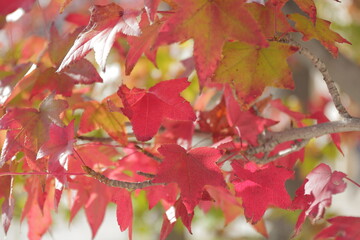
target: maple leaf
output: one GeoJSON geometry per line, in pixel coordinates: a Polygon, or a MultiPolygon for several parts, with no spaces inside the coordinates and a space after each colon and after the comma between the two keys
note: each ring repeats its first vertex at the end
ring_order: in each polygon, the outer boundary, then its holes
{"type": "MultiPolygon", "coordinates": [[[[294,1],[302,11],[304,11],[310,18],[313,23],[317,22],[316,21],[316,17],[317,11],[315,4],[313,0],[294,0],[294,1]]],[[[275,8],[277,12],[281,12],[281,10],[288,1],[289,3],[289,0],[271,0],[266,3],[272,4],[275,8]]]]}
{"type": "Polygon", "coordinates": [[[26,73],[27,73],[30,68],[32,64],[30,63],[26,63],[15,66],[14,69],[11,74],[0,80],[0,104],[4,104],[8,98],[10,96],[13,89],[20,79],[22,79],[26,73]]]}
{"type": "Polygon", "coordinates": [[[43,189],[43,185],[40,180],[39,176],[32,176],[26,180],[25,187],[25,191],[29,194],[24,208],[22,212],[21,221],[27,216],[29,228],[28,237],[31,240],[40,240],[42,235],[47,231],[50,226],[52,222],[51,211],[54,205],[54,190],[52,182],[51,184],[52,179],[48,179],[45,185],[45,189],[43,189]]]}
{"type": "Polygon", "coordinates": [[[305,17],[299,14],[292,14],[287,16],[289,19],[295,21],[295,29],[303,34],[303,40],[306,41],[311,39],[315,39],[319,40],[324,47],[327,48],[334,57],[337,57],[338,53],[338,49],[335,44],[335,42],[341,43],[345,43],[352,44],[337,33],[331,30],[330,27],[331,22],[326,20],[317,18],[315,24],[305,17]]]}
{"type": "Polygon", "coordinates": [[[105,70],[106,59],[115,40],[116,34],[120,32],[126,35],[131,35],[136,36],[140,34],[140,30],[134,13],[130,11],[126,11],[121,7],[114,3],[102,6],[96,4],[90,8],[91,16],[90,21],[86,28],[79,35],[74,44],[65,57],[57,70],[58,73],[63,70],[69,64],[83,57],[93,48],[95,52],[95,59],[103,71],[105,70]]]}
{"type": "Polygon", "coordinates": [[[215,142],[217,142],[227,136],[232,136],[234,132],[231,126],[229,125],[227,117],[227,109],[225,104],[225,100],[223,97],[221,101],[215,108],[214,107],[211,111],[201,112],[200,113],[198,124],[199,124],[201,130],[205,132],[210,132],[212,135],[214,143],[215,142]]]}
{"type": "Polygon", "coordinates": [[[167,209],[171,207],[171,206],[175,204],[177,195],[178,193],[178,189],[175,183],[169,183],[171,184],[163,185],[151,186],[144,189],[146,192],[147,197],[149,204],[149,209],[151,209],[160,201],[165,209],[167,209]]]}
{"type": "Polygon", "coordinates": [[[125,231],[128,227],[129,229],[129,239],[131,240],[132,238],[132,225],[133,211],[131,198],[131,194],[125,189],[118,189],[114,194],[112,198],[112,200],[116,203],[117,207],[116,213],[117,217],[117,221],[121,231],[125,231]]]}
{"type": "Polygon", "coordinates": [[[145,9],[147,14],[148,14],[150,21],[154,21],[155,17],[158,7],[158,6],[161,1],[162,0],[144,0],[145,9]]]}
{"type": "Polygon", "coordinates": [[[191,146],[192,138],[193,138],[194,130],[195,127],[193,122],[191,121],[180,121],[168,119],[164,119],[162,126],[166,129],[156,136],[155,140],[156,144],[161,144],[176,143],[182,146],[187,149],[191,146]]]}
{"type": "Polygon", "coordinates": [[[207,186],[206,185],[206,190],[214,201],[202,201],[199,206],[206,212],[208,212],[212,206],[214,206],[221,209],[224,215],[225,219],[225,225],[227,225],[240,215],[243,215],[243,209],[238,201],[234,195],[230,193],[227,189],[220,187],[209,186],[211,185],[207,186]]]}
{"type": "Polygon", "coordinates": [[[231,181],[235,186],[236,196],[242,197],[242,204],[244,208],[244,212],[247,219],[253,223],[258,222],[262,217],[269,206],[275,206],[287,209],[291,204],[291,199],[285,188],[285,181],[293,176],[293,171],[277,167],[270,163],[259,168],[254,162],[250,162],[242,166],[238,162],[234,162],[230,165],[233,167],[235,176],[231,181]]]}
{"type": "Polygon", "coordinates": [[[158,150],[165,158],[159,167],[159,171],[153,181],[155,183],[164,183],[177,182],[181,192],[180,195],[188,213],[192,213],[195,207],[198,203],[200,201],[202,192],[205,185],[221,186],[225,186],[224,178],[219,168],[215,163],[221,156],[220,152],[216,149],[207,147],[195,148],[187,151],[179,145],[171,144],[161,146],[158,150]]]}
{"type": "MultiPolygon", "coordinates": [[[[0,199],[4,197],[4,200],[2,204],[2,212],[1,221],[2,221],[5,234],[7,234],[13,216],[13,212],[15,203],[15,201],[12,195],[13,181],[13,177],[8,175],[9,176],[1,176],[0,187],[0,199]]],[[[11,167],[7,164],[0,168],[0,173],[9,172],[11,167]]]]}
{"type": "Polygon", "coordinates": [[[224,45],[223,57],[213,77],[213,81],[220,83],[228,83],[233,86],[236,90],[239,102],[244,105],[243,108],[247,108],[255,99],[261,95],[265,87],[269,86],[292,89],[294,86],[291,75],[291,72],[287,63],[286,59],[297,51],[298,49],[283,43],[275,42],[271,42],[268,48],[262,48],[242,42],[231,42],[224,45]]]}
{"type": "Polygon", "coordinates": [[[317,20],[316,15],[317,14],[317,10],[315,4],[313,0],[294,0],[294,2],[298,5],[300,9],[307,13],[314,24],[317,20]]]}
{"type": "Polygon", "coordinates": [[[150,139],[155,135],[161,124],[164,118],[168,118],[176,120],[183,120],[194,121],[196,117],[190,104],[179,95],[181,91],[185,89],[190,84],[185,77],[181,79],[175,79],[161,82],[147,90],[140,89],[136,88],[130,89],[123,85],[119,88],[118,93],[123,102],[124,106],[122,109],[123,113],[129,118],[133,126],[134,133],[137,139],[141,141],[145,141],[150,139]]]}
{"type": "Polygon", "coordinates": [[[110,110],[107,103],[107,99],[103,99],[105,100],[100,103],[96,101],[90,101],[78,104],[75,107],[75,109],[79,108],[83,108],[85,110],[81,117],[80,126],[78,132],[82,134],[92,131],[96,129],[104,129],[110,136],[121,144],[126,145],[127,141],[127,138],[125,130],[125,125],[126,117],[120,113],[110,110]]]}
{"type": "Polygon", "coordinates": [[[90,226],[92,233],[92,238],[94,238],[100,226],[103,221],[105,214],[106,207],[112,198],[112,190],[108,187],[102,183],[95,179],[86,177],[77,177],[68,184],[71,189],[76,189],[77,191],[73,204],[70,211],[70,220],[71,222],[81,207],[84,207],[85,212],[87,220],[90,226]]]}
{"type": "Polygon", "coordinates": [[[244,140],[248,142],[253,145],[258,145],[257,141],[258,135],[262,132],[267,128],[275,124],[276,122],[272,120],[263,118],[256,115],[253,109],[250,109],[246,111],[242,110],[239,104],[235,99],[230,88],[227,87],[224,92],[224,96],[226,105],[226,109],[227,119],[231,127],[233,127],[235,132],[244,140]]]}
{"type": "Polygon", "coordinates": [[[48,166],[47,170],[56,177],[55,182],[55,204],[56,210],[59,203],[64,185],[66,181],[66,176],[63,174],[67,171],[68,165],[68,156],[73,153],[73,145],[75,141],[74,136],[74,124],[72,121],[68,126],[64,128],[58,126],[54,124],[51,124],[49,130],[49,137],[48,141],[43,144],[39,150],[37,154],[37,159],[49,156],[48,166]]]}
{"type": "Polygon", "coordinates": [[[327,221],[333,225],[323,229],[322,231],[315,236],[315,239],[326,239],[345,240],[349,240],[358,239],[360,235],[360,219],[359,217],[337,216],[339,217],[335,217],[328,220],[327,221]]]}
{"type": "Polygon", "coordinates": [[[294,209],[303,209],[303,211],[300,215],[296,224],[296,235],[300,230],[301,226],[304,221],[306,216],[310,216],[314,222],[319,219],[323,216],[325,211],[325,207],[331,206],[332,195],[343,192],[346,188],[346,184],[343,180],[346,174],[336,171],[332,172],[330,167],[322,162],[308,174],[303,184],[296,192],[296,196],[294,200],[292,205],[294,209]]]}
{"type": "Polygon", "coordinates": [[[267,42],[262,34],[259,26],[244,6],[245,1],[231,0],[226,1],[220,0],[209,1],[207,0],[173,0],[176,5],[175,13],[168,19],[164,25],[162,34],[158,38],[159,44],[164,43],[181,42],[190,38],[194,39],[194,56],[197,73],[201,82],[204,83],[213,73],[217,66],[221,56],[221,51],[225,42],[230,39],[234,39],[246,42],[250,44],[262,46],[267,46],[267,42]]]}
{"type": "Polygon", "coordinates": [[[163,222],[160,235],[160,240],[165,240],[168,235],[169,235],[173,228],[177,219],[181,218],[183,223],[190,233],[192,233],[191,230],[191,222],[193,218],[194,214],[193,212],[191,213],[188,212],[186,207],[183,201],[180,197],[176,202],[173,207],[169,208],[163,218],[163,222]]]}
{"type": "Polygon", "coordinates": [[[32,108],[18,108],[8,109],[5,115],[0,120],[0,129],[4,129],[8,130],[5,142],[2,149],[0,163],[0,167],[18,151],[24,151],[27,156],[31,159],[35,159],[37,153],[41,146],[45,143],[48,138],[50,124],[53,123],[61,126],[62,124],[59,114],[67,108],[67,102],[64,100],[57,100],[53,98],[53,95],[49,95],[40,105],[39,110],[32,108]]]}
{"type": "Polygon", "coordinates": [[[75,84],[79,83],[84,84],[91,84],[97,82],[102,82],[102,79],[92,64],[88,60],[84,59],[80,59],[79,61],[72,64],[64,71],[60,73],[57,73],[55,68],[48,68],[44,70],[41,67],[32,74],[32,79],[26,80],[32,84],[31,96],[34,96],[45,91],[45,90],[49,90],[54,93],[69,97],[72,95],[72,91],[75,84]]]}
{"type": "Polygon", "coordinates": [[[278,11],[278,7],[274,5],[271,1],[267,1],[265,5],[260,4],[255,2],[250,4],[246,5],[247,8],[254,18],[259,24],[261,30],[267,39],[272,39],[276,37],[280,37],[279,34],[283,35],[293,31],[293,28],[291,27],[282,11],[278,11]]]}
{"type": "Polygon", "coordinates": [[[154,23],[150,24],[146,17],[142,16],[142,19],[140,23],[140,26],[142,30],[142,34],[138,37],[128,37],[128,41],[130,48],[127,54],[125,64],[126,69],[125,70],[126,75],[129,75],[133,69],[136,63],[144,52],[148,58],[156,65],[155,60],[156,50],[153,46],[155,42],[161,28],[164,22],[163,19],[155,21],[154,23]]]}

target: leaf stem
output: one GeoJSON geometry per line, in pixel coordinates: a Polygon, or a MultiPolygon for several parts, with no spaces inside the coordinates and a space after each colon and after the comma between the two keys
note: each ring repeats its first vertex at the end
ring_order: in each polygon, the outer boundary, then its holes
{"type": "Polygon", "coordinates": [[[359,184],[353,180],[347,177],[344,178],[351,182],[355,185],[360,188],[360,184],[359,184]]]}

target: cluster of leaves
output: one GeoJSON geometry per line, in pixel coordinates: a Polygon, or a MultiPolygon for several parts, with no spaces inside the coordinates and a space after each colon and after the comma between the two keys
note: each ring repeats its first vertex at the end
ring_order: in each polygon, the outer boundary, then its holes
{"type": "MultiPolygon", "coordinates": [[[[247,151],[261,144],[259,137],[276,125],[280,114],[291,120],[295,128],[304,126],[307,118],[321,123],[328,121],[321,109],[314,109],[307,115],[289,110],[280,100],[268,98],[257,102],[266,87],[294,88],[287,59],[300,49],[284,40],[291,32],[303,33],[303,40],[318,39],[335,57],[339,52],[334,42],[347,43],[340,35],[329,29],[330,22],[316,17],[316,8],[313,1],[295,1],[304,14],[285,14],[281,11],[288,0],[271,0],[264,2],[239,0],[144,0],[122,5],[108,2],[90,7],[91,17],[71,12],[58,27],[53,23],[49,28],[49,40],[28,31],[19,43],[13,43],[1,58],[1,94],[2,114],[0,126],[4,133],[0,164],[0,197],[4,199],[2,206],[2,222],[6,233],[9,228],[16,200],[13,193],[15,174],[25,174],[25,187],[28,196],[21,218],[28,218],[29,239],[40,239],[51,225],[51,211],[57,209],[64,190],[75,192],[75,197],[71,204],[71,221],[83,206],[94,237],[103,220],[106,207],[111,201],[117,204],[117,220],[121,231],[128,229],[131,238],[133,215],[132,192],[145,191],[150,209],[160,202],[164,210],[164,216],[160,239],[165,239],[179,218],[191,233],[191,222],[197,205],[206,212],[213,206],[222,210],[227,224],[241,214],[263,234],[263,216],[268,208],[275,207],[290,210],[302,210],[295,228],[296,235],[307,217],[315,221],[324,216],[325,208],[331,205],[332,195],[345,191],[346,174],[331,170],[327,164],[320,164],[309,173],[293,199],[285,188],[285,182],[293,177],[295,163],[304,159],[304,148],[265,164],[254,163],[251,158],[264,159],[269,158],[297,144],[297,140],[279,144],[273,151],[247,156],[247,151]],[[162,79],[147,90],[136,86],[137,77],[134,68],[143,54],[156,66],[156,53],[161,47],[190,39],[194,42],[193,55],[182,62],[185,70],[174,79],[162,79]],[[92,49],[95,53],[95,60],[102,71],[106,71],[106,60],[113,46],[115,56],[130,80],[100,102],[91,98],[92,86],[103,81],[96,68],[90,61],[84,58],[92,49]],[[192,106],[181,94],[190,84],[188,78],[194,70],[197,76],[191,81],[198,81],[200,89],[192,106]],[[196,147],[192,144],[198,133],[207,133],[213,141],[208,146],[196,147]],[[216,92],[221,93],[215,108],[208,110],[212,100],[216,99],[216,92]],[[170,217],[169,210],[175,212],[170,217]]],[[[25,0],[0,3],[1,28],[16,30],[16,23],[6,22],[5,16],[20,7],[29,12],[22,18],[30,17],[37,11],[33,0],[25,0]]],[[[334,236],[340,231],[350,240],[358,230],[353,226],[360,218],[338,217],[328,221],[334,225],[320,232],[317,238],[334,236]]],[[[72,1],[51,1],[45,12],[66,12],[72,1]]],[[[333,138],[340,150],[339,134],[332,134],[333,138]]]]}

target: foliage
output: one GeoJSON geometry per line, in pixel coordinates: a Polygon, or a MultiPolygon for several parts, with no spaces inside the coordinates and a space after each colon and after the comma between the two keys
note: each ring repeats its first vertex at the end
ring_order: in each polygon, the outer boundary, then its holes
{"type": "MultiPolygon", "coordinates": [[[[284,14],[283,10],[288,0],[249,1],[239,0],[145,0],[113,2],[98,0],[91,6],[79,0],[50,0],[44,7],[32,0],[0,2],[0,27],[9,37],[0,54],[0,100],[2,108],[0,122],[2,150],[0,161],[0,197],[2,201],[2,223],[6,234],[19,203],[15,188],[21,184],[27,194],[27,200],[21,211],[21,219],[27,218],[29,226],[28,238],[32,240],[40,239],[52,224],[51,212],[57,210],[65,191],[71,193],[70,222],[83,207],[94,238],[103,220],[106,208],[112,201],[117,207],[117,222],[122,232],[127,229],[132,239],[133,217],[137,217],[133,201],[145,193],[150,210],[158,205],[163,217],[163,225],[158,230],[160,239],[164,239],[170,234],[179,218],[191,234],[191,224],[197,207],[207,213],[214,208],[219,209],[228,224],[241,215],[263,236],[268,236],[264,223],[268,219],[263,215],[271,208],[278,208],[288,211],[300,210],[293,237],[299,234],[306,218],[314,223],[325,217],[326,208],[331,206],[332,196],[346,190],[346,180],[354,183],[344,172],[334,171],[325,163],[314,163],[298,185],[295,196],[291,196],[287,183],[296,176],[296,170],[303,165],[304,149],[312,138],[329,134],[338,149],[342,154],[340,132],[360,131],[360,120],[350,115],[341,102],[339,93],[323,62],[300,43],[292,40],[293,33],[302,33],[304,42],[316,38],[335,58],[338,54],[336,43],[350,43],[330,28],[330,22],[318,17],[314,0],[295,1],[302,13],[284,14]],[[270,96],[266,97],[269,87],[293,89],[292,69],[288,66],[296,52],[304,55],[321,72],[341,120],[330,122],[324,114],[325,105],[331,100],[322,100],[321,106],[310,106],[307,113],[287,107],[286,101],[270,96]],[[18,20],[12,23],[6,16],[21,7],[26,13],[18,20]],[[192,42],[193,50],[187,58],[172,55],[171,51],[177,50],[179,55],[187,52],[192,42]],[[121,69],[121,76],[116,76],[113,65],[121,69]],[[120,81],[109,83],[112,77],[120,81]]],[[[338,216],[328,220],[332,225],[316,234],[317,240],[341,235],[347,240],[359,235],[359,229],[352,225],[359,223],[359,217],[338,216]]]]}

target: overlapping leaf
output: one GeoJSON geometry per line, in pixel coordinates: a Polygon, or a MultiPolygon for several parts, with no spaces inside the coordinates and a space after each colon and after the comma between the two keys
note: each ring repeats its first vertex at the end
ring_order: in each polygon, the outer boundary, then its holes
{"type": "Polygon", "coordinates": [[[332,172],[330,167],[326,164],[322,163],[312,170],[307,176],[302,186],[297,190],[295,198],[293,202],[293,208],[299,209],[303,209],[303,211],[300,215],[297,222],[296,227],[296,233],[298,233],[306,217],[309,216],[314,221],[319,220],[323,215],[325,211],[325,207],[330,207],[332,199],[332,195],[343,192],[346,188],[346,184],[343,180],[346,174],[336,171],[332,172]]]}
{"type": "Polygon", "coordinates": [[[207,147],[195,148],[187,151],[178,145],[171,144],[161,146],[158,150],[164,157],[164,159],[159,168],[159,171],[153,181],[155,183],[168,183],[173,182],[177,183],[181,191],[180,195],[188,213],[192,213],[195,207],[198,203],[200,201],[202,192],[205,185],[221,186],[225,186],[225,181],[219,168],[215,163],[221,156],[220,152],[215,149],[207,147]]]}
{"type": "Polygon", "coordinates": [[[106,59],[115,40],[116,34],[120,32],[126,35],[140,35],[140,30],[136,18],[136,13],[135,15],[131,12],[126,11],[121,7],[114,3],[102,6],[96,4],[90,9],[91,15],[90,21],[86,28],[82,31],[69,51],[63,60],[57,71],[60,72],[71,63],[83,57],[93,48],[95,52],[95,59],[103,71],[105,70],[106,59]]]}
{"type": "Polygon", "coordinates": [[[321,239],[347,240],[358,239],[360,235],[360,218],[358,217],[338,216],[340,217],[335,217],[328,220],[327,221],[333,225],[323,229],[320,233],[318,233],[315,237],[316,240],[321,239]]]}
{"type": "Polygon", "coordinates": [[[176,120],[183,120],[194,121],[196,118],[193,110],[190,104],[180,96],[180,92],[186,88],[190,83],[184,78],[182,79],[177,79],[161,82],[149,89],[148,91],[136,88],[130,89],[123,85],[119,89],[118,94],[122,100],[124,105],[123,112],[130,120],[133,126],[134,133],[138,140],[145,141],[150,139],[155,135],[161,124],[164,118],[168,118],[176,120]]]}
{"type": "Polygon", "coordinates": [[[280,37],[285,34],[294,30],[291,27],[282,11],[279,11],[279,8],[272,3],[271,1],[267,1],[265,5],[259,4],[255,2],[247,5],[247,8],[254,18],[259,24],[261,30],[266,37],[266,38],[271,39],[278,37],[280,37]]]}
{"type": "Polygon", "coordinates": [[[304,35],[302,39],[306,41],[312,39],[316,39],[320,41],[322,45],[328,49],[332,54],[335,58],[338,54],[338,49],[334,43],[346,43],[350,44],[350,42],[348,41],[339,34],[335,32],[330,29],[330,22],[326,20],[317,18],[315,24],[309,20],[309,19],[302,15],[298,14],[292,14],[287,17],[295,22],[295,28],[304,35]]]}
{"type": "Polygon", "coordinates": [[[266,86],[271,86],[281,88],[287,88],[292,89],[294,85],[289,67],[287,62],[287,58],[297,51],[297,48],[278,42],[271,42],[268,48],[263,48],[242,42],[231,42],[224,45],[223,57],[218,68],[217,69],[213,78],[214,81],[220,83],[228,83],[236,89],[238,98],[241,103],[244,104],[244,107],[249,106],[255,99],[261,95],[266,86]]]}
{"type": "Polygon", "coordinates": [[[221,51],[225,42],[230,39],[235,39],[246,42],[250,44],[262,46],[267,46],[267,42],[262,34],[258,25],[244,6],[244,0],[230,0],[226,1],[218,0],[211,1],[205,0],[175,0],[176,9],[174,9],[175,13],[168,19],[163,28],[163,34],[160,34],[158,40],[161,43],[165,43],[180,42],[191,38],[194,39],[194,56],[197,73],[203,84],[213,73],[217,66],[221,56],[221,51]]]}
{"type": "Polygon", "coordinates": [[[163,18],[162,20],[157,19],[154,23],[150,24],[146,17],[142,15],[142,19],[140,23],[140,26],[142,30],[142,34],[138,37],[128,37],[128,40],[130,47],[126,57],[125,68],[126,66],[126,74],[129,75],[134,67],[136,63],[143,53],[153,62],[155,63],[156,48],[153,48],[157,37],[162,26],[164,22],[163,18]]]}
{"type": "Polygon", "coordinates": [[[258,167],[255,163],[250,162],[242,166],[234,161],[232,164],[235,176],[232,181],[235,186],[236,195],[242,198],[242,204],[244,208],[246,218],[253,223],[255,223],[261,219],[268,207],[274,206],[282,208],[289,208],[291,204],[291,199],[285,188],[285,182],[293,176],[293,172],[286,169],[277,167],[272,164],[267,164],[262,167],[258,167]]]}
{"type": "Polygon", "coordinates": [[[79,129],[79,133],[83,134],[87,133],[96,129],[103,129],[114,139],[120,143],[125,145],[127,142],[127,138],[125,130],[125,125],[126,117],[119,112],[111,111],[107,103],[106,99],[100,103],[96,101],[89,101],[82,103],[76,105],[76,108],[82,108],[85,110],[82,116],[79,129]]]}
{"type": "Polygon", "coordinates": [[[38,151],[48,138],[49,136],[49,130],[51,123],[53,123],[61,126],[62,122],[58,115],[67,108],[67,102],[63,100],[57,100],[53,98],[53,95],[49,95],[40,105],[39,110],[32,108],[18,108],[8,109],[6,114],[0,119],[0,129],[4,129],[8,130],[6,139],[2,149],[0,165],[2,165],[19,151],[24,151],[27,156],[31,159],[35,159],[38,151]]]}
{"type": "Polygon", "coordinates": [[[47,156],[49,156],[48,165],[48,172],[52,173],[56,177],[55,182],[55,202],[56,210],[59,203],[61,196],[63,188],[66,182],[66,178],[65,174],[68,168],[68,156],[73,153],[73,145],[75,141],[74,136],[74,125],[72,121],[68,126],[64,128],[58,126],[54,124],[51,124],[49,130],[49,139],[41,147],[37,155],[37,159],[47,156]]]}

